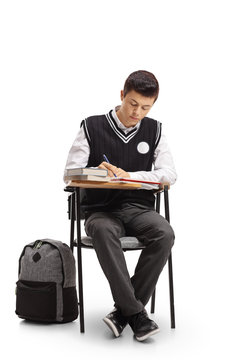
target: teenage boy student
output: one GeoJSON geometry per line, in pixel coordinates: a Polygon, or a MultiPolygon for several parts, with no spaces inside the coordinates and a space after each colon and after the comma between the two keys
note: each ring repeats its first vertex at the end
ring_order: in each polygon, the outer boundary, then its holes
{"type": "MultiPolygon", "coordinates": [[[[137,340],[142,341],[159,331],[157,324],[148,317],[145,307],[153,292],[159,276],[168,258],[174,242],[174,233],[169,223],[154,210],[154,193],[150,190],[124,190],[92,189],[86,191],[86,203],[89,207],[86,213],[85,229],[87,234],[92,237],[94,248],[101,266],[109,283],[115,304],[113,310],[103,319],[117,338],[128,323],[131,327],[137,340]],[[141,253],[133,277],[129,275],[119,238],[126,235],[137,237],[145,246],[141,253]]],[[[69,153],[65,169],[80,167],[96,167],[107,169],[109,175],[113,176],[160,182],[166,181],[173,185],[176,180],[176,173],[172,157],[163,132],[161,123],[146,116],[157,99],[159,91],[158,81],[152,73],[145,71],[136,71],[129,75],[121,92],[121,105],[116,107],[105,115],[92,116],[82,121],[80,129],[69,153]],[[103,153],[107,156],[110,163],[103,161],[103,153]]]]}

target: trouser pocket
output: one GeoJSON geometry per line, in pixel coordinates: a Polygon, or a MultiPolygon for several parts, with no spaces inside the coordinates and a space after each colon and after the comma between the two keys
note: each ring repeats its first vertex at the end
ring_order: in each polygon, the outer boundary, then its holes
{"type": "Polygon", "coordinates": [[[56,320],[56,282],[46,282],[30,281],[20,280],[17,282],[16,303],[16,314],[20,317],[25,319],[50,322],[56,320]]]}

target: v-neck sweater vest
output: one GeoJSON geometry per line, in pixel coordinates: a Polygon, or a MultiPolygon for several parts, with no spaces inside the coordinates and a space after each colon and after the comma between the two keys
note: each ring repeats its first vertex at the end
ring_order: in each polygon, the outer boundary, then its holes
{"type": "MultiPolygon", "coordinates": [[[[103,154],[106,154],[111,164],[121,168],[128,172],[143,171],[151,171],[154,158],[154,152],[159,142],[161,135],[161,123],[153,119],[146,117],[142,119],[139,127],[132,130],[126,134],[117,125],[112,115],[112,110],[107,115],[91,116],[84,120],[81,125],[84,127],[85,134],[89,144],[90,149],[90,153],[87,167],[97,167],[103,160],[103,154]]],[[[92,210],[103,210],[103,206],[107,210],[118,206],[122,203],[135,203],[153,208],[154,202],[154,196],[151,190],[112,190],[102,189],[100,190],[92,189],[86,191],[87,199],[85,204],[90,205],[92,210]]]]}

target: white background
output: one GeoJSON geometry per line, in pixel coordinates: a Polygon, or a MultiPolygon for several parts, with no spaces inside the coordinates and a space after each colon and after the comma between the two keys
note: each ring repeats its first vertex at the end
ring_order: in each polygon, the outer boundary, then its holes
{"type": "MultiPolygon", "coordinates": [[[[54,356],[60,359],[71,357],[81,358],[85,350],[92,356],[102,359],[108,356],[119,359],[128,356],[135,356],[140,359],[161,357],[161,359],[206,359],[221,356],[239,360],[239,245],[239,112],[240,81],[239,18],[239,2],[230,0],[174,1],[141,0],[35,1],[8,1],[0,1],[0,36],[1,160],[1,248],[0,256],[1,292],[1,352],[5,352],[4,358],[37,359],[54,356]],[[138,68],[152,71],[160,81],[160,97],[149,115],[162,121],[173,155],[179,179],[170,192],[171,222],[177,235],[173,254],[176,312],[176,330],[170,330],[169,320],[167,274],[165,269],[158,284],[156,313],[153,317],[162,331],[143,345],[134,341],[129,326],[121,338],[114,340],[101,319],[112,307],[110,291],[93,252],[84,252],[84,275],[86,322],[86,335],[79,335],[78,320],[71,324],[43,326],[27,324],[15,315],[15,283],[17,279],[18,259],[24,244],[39,238],[49,237],[68,242],[69,228],[66,211],[66,195],[62,178],[68,152],[78,130],[80,122],[85,116],[106,113],[120,102],[120,91],[127,76],[138,68]]],[[[135,254],[126,254],[131,272],[136,261],[135,254]]]]}

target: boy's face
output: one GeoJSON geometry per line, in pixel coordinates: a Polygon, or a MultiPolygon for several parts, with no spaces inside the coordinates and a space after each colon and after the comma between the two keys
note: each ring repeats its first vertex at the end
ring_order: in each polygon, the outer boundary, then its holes
{"type": "Polygon", "coordinates": [[[121,97],[122,103],[118,111],[117,112],[118,117],[125,127],[132,127],[136,125],[139,121],[145,117],[153,105],[155,100],[155,97],[146,97],[132,90],[133,91],[128,92],[124,98],[123,93],[123,91],[121,91],[121,97]]]}

